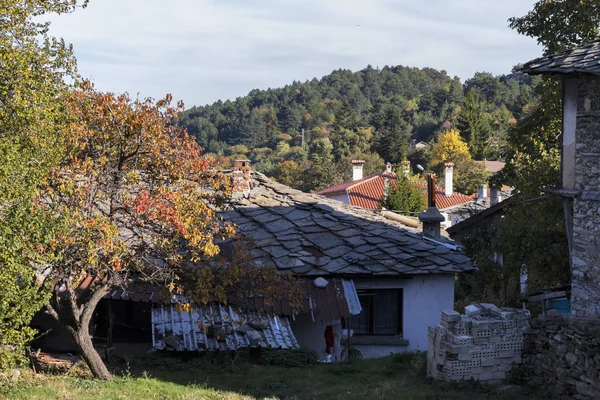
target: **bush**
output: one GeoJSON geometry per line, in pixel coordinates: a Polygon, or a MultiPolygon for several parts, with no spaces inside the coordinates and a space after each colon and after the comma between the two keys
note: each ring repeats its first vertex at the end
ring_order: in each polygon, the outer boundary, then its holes
{"type": "Polygon", "coordinates": [[[300,367],[308,365],[313,365],[318,363],[318,356],[315,351],[307,349],[262,349],[259,361],[261,363],[259,364],[286,367],[300,367]]]}

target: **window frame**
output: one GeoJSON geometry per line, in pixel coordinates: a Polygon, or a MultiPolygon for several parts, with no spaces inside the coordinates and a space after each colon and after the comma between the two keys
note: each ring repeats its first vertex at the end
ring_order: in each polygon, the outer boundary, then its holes
{"type": "MultiPolygon", "coordinates": [[[[367,288],[361,289],[357,289],[357,294],[362,308],[363,304],[361,297],[369,296],[369,318],[368,327],[369,333],[359,333],[355,330],[354,336],[369,337],[403,337],[403,288],[377,289],[371,289],[367,288]],[[393,334],[380,334],[374,333],[374,303],[373,299],[376,292],[384,292],[387,291],[393,291],[398,293],[398,332],[393,334]]],[[[349,319],[349,324],[351,329],[354,329],[352,319],[349,319]]]]}

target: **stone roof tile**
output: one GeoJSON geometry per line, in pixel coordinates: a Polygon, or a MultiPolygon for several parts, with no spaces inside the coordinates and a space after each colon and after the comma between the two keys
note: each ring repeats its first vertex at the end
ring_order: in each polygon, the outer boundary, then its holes
{"type": "Polygon", "coordinates": [[[549,55],[535,59],[523,65],[520,71],[525,73],[532,74],[554,73],[558,74],[581,73],[600,74],[600,41],[595,41],[573,49],[569,49],[555,54],[549,55]]]}
{"type": "Polygon", "coordinates": [[[469,258],[457,251],[447,248],[444,243],[453,244],[449,239],[441,238],[440,244],[425,241],[420,232],[401,223],[384,218],[378,211],[362,209],[320,196],[301,192],[272,181],[261,174],[252,172],[250,195],[236,197],[232,200],[231,209],[220,214],[224,220],[233,222],[240,221],[238,232],[254,240],[260,250],[251,254],[262,259],[270,257],[271,261],[279,270],[307,276],[330,275],[404,275],[428,273],[454,273],[474,270],[469,258]]]}

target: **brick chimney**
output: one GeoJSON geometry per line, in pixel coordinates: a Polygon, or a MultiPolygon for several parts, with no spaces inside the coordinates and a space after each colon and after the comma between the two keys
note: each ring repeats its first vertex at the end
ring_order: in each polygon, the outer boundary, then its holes
{"type": "Polygon", "coordinates": [[[445,163],[445,184],[444,182],[445,190],[445,196],[452,196],[453,194],[453,170],[454,164],[452,163],[445,163]]]}
{"type": "Polygon", "coordinates": [[[353,176],[352,180],[354,181],[359,180],[363,178],[363,167],[366,161],[362,160],[352,160],[353,172],[353,176]]]}
{"type": "Polygon", "coordinates": [[[403,175],[408,177],[410,174],[410,161],[406,160],[401,162],[401,172],[403,175]]]}
{"type": "Polygon", "coordinates": [[[249,193],[250,189],[251,173],[250,160],[235,160],[233,166],[232,176],[233,186],[233,193],[242,193],[244,194],[249,193]]]}
{"type": "Polygon", "coordinates": [[[445,217],[440,212],[436,205],[435,195],[436,189],[436,179],[435,174],[431,173],[427,175],[428,193],[427,191],[428,199],[428,209],[419,215],[419,219],[422,223],[423,229],[423,235],[435,239],[440,239],[441,235],[441,223],[445,221],[445,217]]]}

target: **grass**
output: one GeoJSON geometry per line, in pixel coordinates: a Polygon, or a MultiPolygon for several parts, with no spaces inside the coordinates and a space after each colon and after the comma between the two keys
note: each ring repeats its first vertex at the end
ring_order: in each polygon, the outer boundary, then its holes
{"type": "Polygon", "coordinates": [[[200,358],[186,361],[162,355],[152,354],[121,371],[112,382],[104,382],[92,379],[84,373],[72,372],[66,375],[27,375],[11,386],[0,387],[0,398],[11,399],[173,399],[247,400],[252,399],[326,399],[408,399],[423,400],[446,399],[455,400],[536,399],[534,393],[501,393],[496,387],[469,382],[457,384],[434,382],[425,378],[425,360],[423,356],[409,354],[392,356],[380,359],[360,360],[342,364],[322,364],[293,368],[253,364],[246,362],[234,363],[220,359],[200,358]]]}

